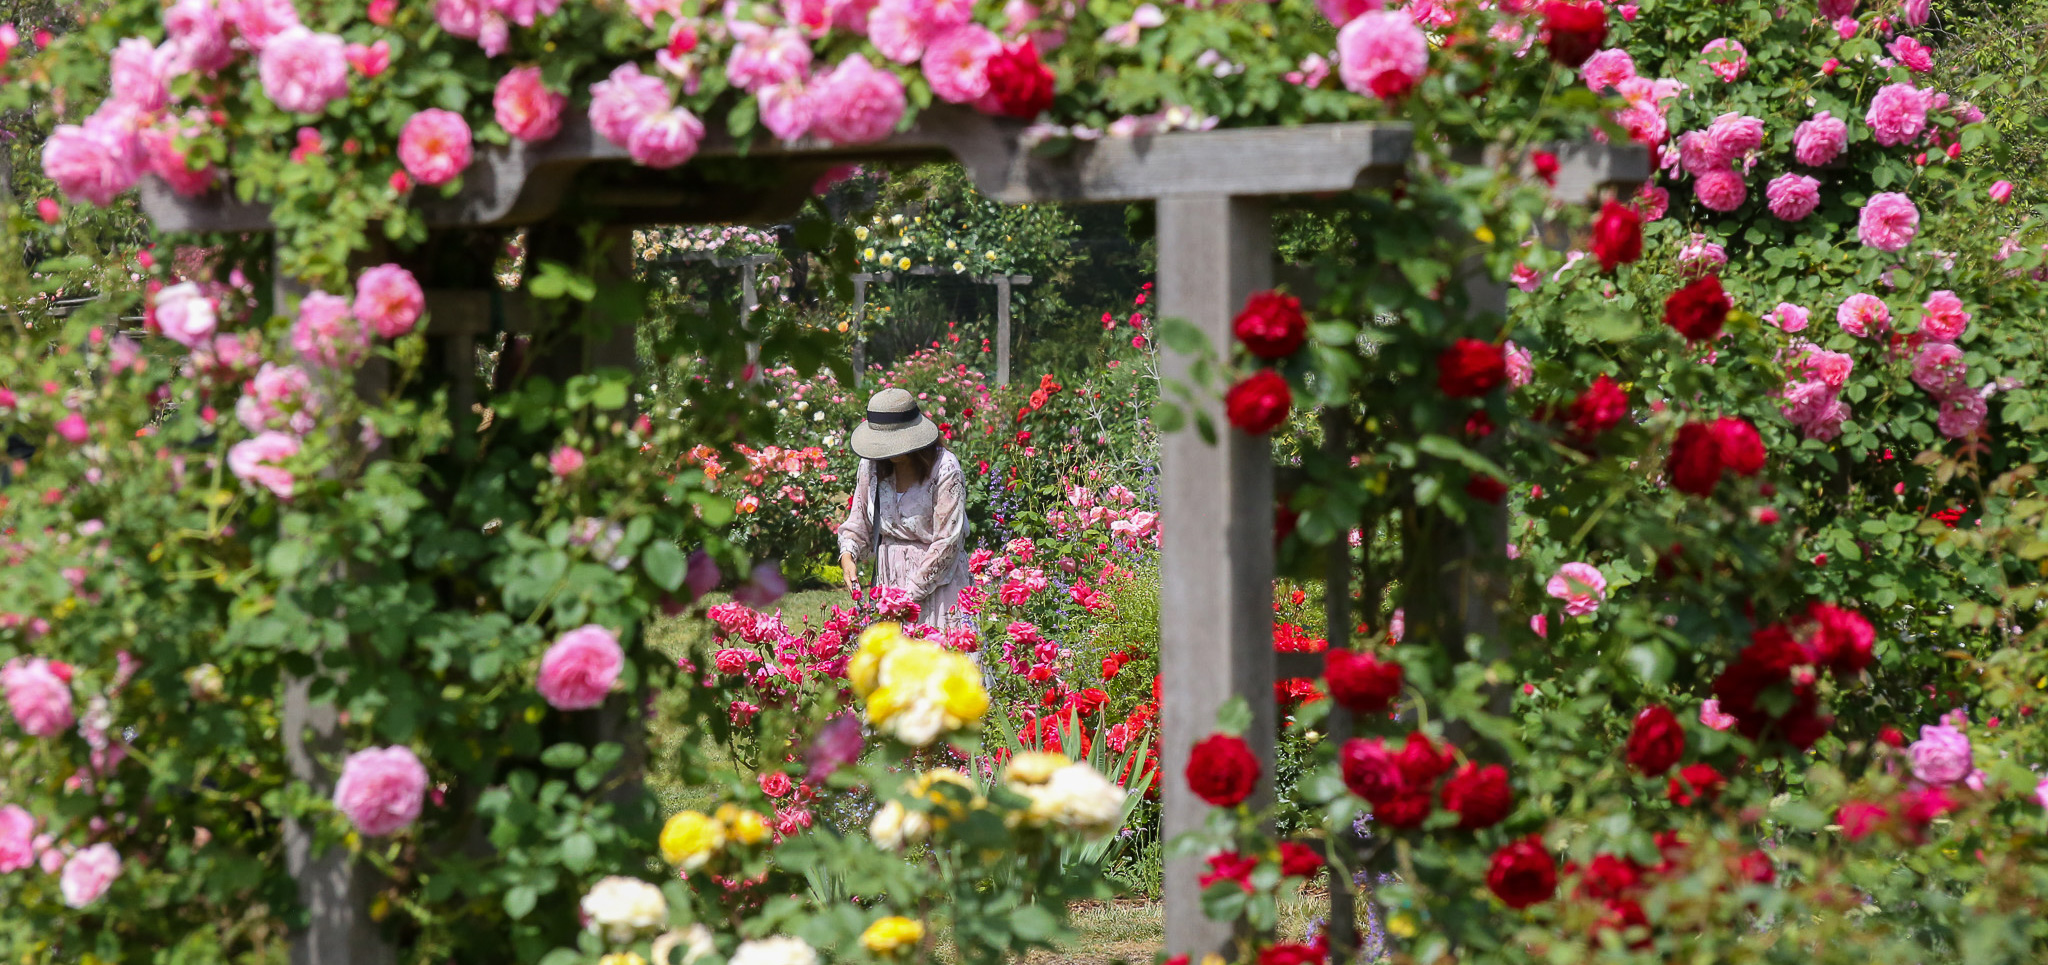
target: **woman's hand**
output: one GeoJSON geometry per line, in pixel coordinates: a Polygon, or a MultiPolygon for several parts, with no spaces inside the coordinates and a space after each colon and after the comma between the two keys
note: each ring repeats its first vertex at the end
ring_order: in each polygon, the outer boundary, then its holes
{"type": "Polygon", "coordinates": [[[854,555],[849,553],[842,553],[841,562],[844,585],[850,595],[857,599],[860,595],[860,589],[857,576],[858,572],[856,559],[854,555]]]}

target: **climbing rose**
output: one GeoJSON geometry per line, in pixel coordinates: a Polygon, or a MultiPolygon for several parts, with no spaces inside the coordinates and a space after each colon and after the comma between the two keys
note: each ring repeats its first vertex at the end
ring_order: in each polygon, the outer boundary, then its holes
{"type": "Polygon", "coordinates": [[[1921,136],[1927,125],[1927,114],[1933,103],[1933,92],[1919,89],[1910,84],[1891,84],[1880,89],[1874,97],[1865,119],[1878,144],[1886,146],[1901,146],[1921,136]]]}
{"type": "Polygon", "coordinates": [[[1493,826],[1506,817],[1514,807],[1508,772],[1499,764],[1482,767],[1467,761],[1442,786],[1442,800],[1446,809],[1460,815],[1459,828],[1474,830],[1493,826]]]}
{"type": "Polygon", "coordinates": [[[1864,245],[1888,252],[1896,252],[1906,247],[1916,235],[1920,216],[1913,202],[1904,194],[1893,192],[1884,192],[1873,196],[1861,210],[1858,228],[1858,238],[1864,245]]]}
{"type": "Polygon", "coordinates": [[[292,0],[235,0],[222,3],[221,8],[231,20],[237,34],[252,48],[260,52],[279,34],[301,24],[292,0]]]}
{"type": "Polygon", "coordinates": [[[1818,179],[1790,172],[1770,181],[1765,191],[1769,209],[1773,215],[1782,220],[1792,222],[1803,220],[1817,208],[1820,200],[1818,179]]]}
{"type": "Polygon", "coordinates": [[[1599,2],[1571,2],[1567,0],[1550,0],[1542,6],[1543,32],[1550,59],[1566,68],[1579,69],[1604,43],[1608,33],[1605,8],[1599,2]]]}
{"type": "Polygon", "coordinates": [[[1428,43],[1422,32],[1405,11],[1379,10],[1358,16],[1343,27],[1338,34],[1339,76],[1345,87],[1355,93],[1391,101],[1405,95],[1426,72],[1428,64],[1428,43]]]}
{"type": "Polygon", "coordinates": [[[541,661],[536,689],[549,705],[559,710],[583,710],[599,706],[620,677],[625,661],[623,652],[614,634],[602,625],[589,624],[563,634],[548,648],[541,661]]]}
{"type": "Polygon", "coordinates": [[[1918,332],[1931,341],[1953,342],[1961,336],[1972,317],[1971,313],[1965,311],[1961,300],[1953,291],[1941,290],[1933,293],[1923,304],[1924,316],[1918,332]]]}
{"type": "Polygon", "coordinates": [[[70,727],[74,720],[72,695],[68,684],[45,658],[15,657],[0,666],[0,691],[4,691],[11,713],[24,732],[33,737],[56,737],[70,727]]]}
{"type": "Polygon", "coordinates": [[[876,48],[887,59],[898,64],[909,64],[919,59],[934,27],[932,20],[933,6],[930,0],[880,0],[869,14],[867,35],[876,48]]]}
{"type": "Polygon", "coordinates": [[[728,23],[736,43],[728,56],[727,79],[733,86],[749,93],[789,81],[803,79],[810,69],[813,55],[809,44],[800,32],[789,28],[774,29],[745,20],[733,20],[728,23]]]}
{"type": "Polygon", "coordinates": [[[1888,306],[1876,296],[1866,293],[1855,293],[1848,297],[1838,308],[1836,316],[1839,328],[1850,334],[1865,338],[1873,332],[1881,332],[1889,328],[1890,317],[1888,306]]]}
{"type": "Polygon", "coordinates": [[[461,175],[472,161],[472,136],[469,126],[460,114],[439,108],[429,108],[410,117],[401,132],[397,153],[408,174],[419,184],[433,186],[449,183],[461,175]]]}
{"type": "Polygon", "coordinates": [[[607,140],[621,147],[627,146],[634,131],[648,115],[667,110],[673,103],[666,84],[659,77],[643,75],[636,64],[626,63],[614,69],[606,80],[592,85],[589,117],[594,129],[607,140]]]}
{"type": "Polygon", "coordinates": [[[1254,356],[1264,359],[1280,359],[1294,354],[1305,343],[1306,323],[1297,297],[1276,291],[1269,290],[1252,294],[1233,322],[1234,335],[1254,356]]]}
{"type": "Polygon", "coordinates": [[[1933,67],[1931,50],[1912,37],[1902,35],[1893,40],[1886,48],[1899,63],[1915,73],[1926,73],[1931,71],[1933,67]]]}
{"type": "Polygon", "coordinates": [[[1741,476],[1752,476],[1761,470],[1767,454],[1755,427],[1745,419],[1734,417],[1723,417],[1715,420],[1710,431],[1719,449],[1719,460],[1723,467],[1741,476]]]}
{"type": "Polygon", "coordinates": [[[1667,799],[1679,807],[1688,807],[1697,802],[1711,801],[1717,797],[1726,784],[1726,779],[1711,764],[1695,763],[1682,768],[1677,776],[1670,779],[1667,788],[1667,799]]]}
{"type": "Polygon", "coordinates": [[[567,100],[566,95],[548,89],[542,81],[539,66],[529,66],[512,69],[499,80],[493,99],[495,120],[505,131],[520,140],[532,143],[548,140],[559,132],[567,100]]]}
{"type": "Polygon", "coordinates": [[[1570,562],[1562,565],[1546,582],[1545,589],[1549,596],[1566,602],[1565,613],[1570,616],[1587,615],[1597,611],[1601,604],[1607,584],[1603,574],[1596,568],[1584,562],[1570,562]]]}
{"type": "Polygon", "coordinates": [[[922,72],[936,97],[951,103],[973,103],[989,93],[989,82],[986,69],[989,59],[1003,52],[1001,41],[988,29],[977,24],[969,23],[953,27],[935,35],[927,45],[921,62],[922,72]]]}
{"type": "Polygon", "coordinates": [[[1241,431],[1254,435],[1265,435],[1285,421],[1291,408],[1291,390],[1285,378],[1272,369],[1262,369],[1229,388],[1224,398],[1227,420],[1241,431]]]}
{"type": "Polygon", "coordinates": [[[1580,69],[1581,78],[1592,91],[1599,93],[1637,76],[1633,59],[1626,51],[1618,49],[1605,49],[1593,54],[1585,60],[1580,69]]]}
{"type": "Polygon", "coordinates": [[[178,147],[179,136],[195,141],[206,132],[199,125],[182,125],[176,118],[166,118],[137,132],[137,142],[148,171],[163,179],[179,196],[197,197],[211,188],[218,172],[210,161],[195,169],[189,162],[187,153],[178,147]]]}
{"type": "Polygon", "coordinates": [[[1295,842],[1289,841],[1280,843],[1281,869],[1283,877],[1312,877],[1324,866],[1324,861],[1320,853],[1310,846],[1295,842]]]}
{"type": "Polygon", "coordinates": [[[1637,261],[1642,255],[1642,240],[1641,216],[1633,209],[1610,200],[1605,202],[1594,222],[1591,243],[1592,251],[1604,271],[1611,272],[1619,265],[1637,261]]]}
{"type": "Polygon", "coordinates": [[[1823,166],[1834,160],[1846,147],[1846,121],[1833,117],[1829,111],[1821,111],[1811,119],[1800,123],[1794,132],[1795,158],[1800,164],[1810,166],[1823,166]]]}
{"type": "Polygon", "coordinates": [[[1192,746],[1186,770],[1186,778],[1191,789],[1206,802],[1216,807],[1234,807],[1251,795],[1261,774],[1261,765],[1244,740],[1235,736],[1214,734],[1192,746]]]}
{"type": "Polygon", "coordinates": [[[1760,118],[1732,112],[1727,112],[1717,117],[1709,126],[1706,132],[1708,142],[1724,163],[1735,161],[1760,148],[1765,137],[1765,124],[1760,118]]]}
{"type": "Polygon", "coordinates": [[[683,164],[696,154],[705,130],[700,120],[686,108],[678,106],[643,117],[634,128],[627,144],[629,153],[635,162],[651,168],[666,169],[683,164]]]}
{"type": "Polygon", "coordinates": [[[1005,47],[988,59],[984,67],[995,112],[1021,119],[1032,120],[1051,107],[1056,94],[1054,73],[1042,62],[1032,38],[1027,37],[1018,43],[1005,47]]]}
{"type": "Polygon", "coordinates": [[[1725,731],[1733,727],[1737,722],[1735,717],[1722,711],[1720,701],[1712,698],[1703,701],[1699,714],[1700,723],[1713,730],[1725,731]]]}
{"type": "Polygon", "coordinates": [[[294,492],[295,478],[292,473],[276,464],[299,454],[301,444],[296,437],[281,431],[265,431],[250,439],[237,443],[229,449],[227,462],[231,472],[239,479],[265,487],[281,499],[290,499],[294,492]]]}
{"type": "Polygon", "coordinates": [[[1372,656],[1342,649],[1333,649],[1326,652],[1326,679],[1331,695],[1339,705],[1357,714],[1371,714],[1385,711],[1400,694],[1404,678],[1403,666],[1394,660],[1382,661],[1372,656]]]}
{"type": "Polygon", "coordinates": [[[1603,372],[1574,401],[1568,411],[1567,416],[1575,433],[1586,440],[1616,426],[1628,412],[1627,392],[1603,372]]]}
{"type": "Polygon", "coordinates": [[[331,101],[347,96],[348,66],[343,39],[333,34],[317,33],[300,26],[294,26],[273,36],[260,55],[259,74],[265,94],[277,106],[287,111],[311,114],[322,113],[331,101]]]}
{"type": "Polygon", "coordinates": [[[1459,338],[1441,352],[1437,359],[1439,389],[1446,395],[1455,398],[1469,398],[1483,396],[1501,384],[1506,379],[1506,360],[1501,346],[1473,338],[1459,338]]]}
{"type": "Polygon", "coordinates": [[[1713,73],[1725,82],[1734,82],[1745,72],[1748,65],[1746,48],[1738,41],[1723,37],[1711,41],[1702,48],[1703,61],[1713,73]]]}
{"type": "Polygon", "coordinates": [[[1875,629],[1861,614],[1829,604],[1815,603],[1809,607],[1808,614],[1819,626],[1810,643],[1815,663],[1827,666],[1841,674],[1852,674],[1862,671],[1871,661],[1875,638],[1875,629]]]}
{"type": "Polygon", "coordinates": [[[1504,344],[1504,353],[1507,376],[1511,387],[1520,387],[1530,384],[1534,377],[1532,357],[1528,351],[1517,346],[1511,339],[1504,344]]]}
{"type": "Polygon", "coordinates": [[[165,336],[190,349],[210,342],[217,327],[218,317],[213,305],[196,284],[188,281],[165,287],[154,297],[154,315],[158,327],[165,336]]]}
{"type": "Polygon", "coordinates": [[[1857,841],[1868,835],[1887,819],[1888,813],[1884,807],[1870,802],[1852,801],[1842,805],[1836,816],[1836,822],[1843,830],[1844,836],[1851,841],[1857,841]]]}
{"type": "Polygon", "coordinates": [[[1664,322],[1690,341],[1708,341],[1719,335],[1732,305],[1717,276],[1711,274],[1702,277],[1675,291],[1665,302],[1664,322]]]}
{"type": "Polygon", "coordinates": [[[178,0],[164,11],[163,18],[167,40],[166,47],[174,51],[169,66],[175,72],[214,73],[230,64],[235,56],[227,31],[227,22],[222,10],[211,0],[178,0]]]}
{"type": "Polygon", "coordinates": [[[1766,320],[1773,321],[1783,332],[1794,333],[1804,330],[1810,322],[1810,312],[1803,307],[1789,303],[1779,303],[1774,310],[1765,316],[1766,320]]]}
{"type": "Polygon", "coordinates": [[[1963,386],[1964,367],[1961,360],[1962,354],[1960,349],[1950,343],[1933,343],[1922,346],[1914,363],[1911,376],[1912,381],[1921,388],[1938,396],[1947,396],[1963,386]]]}
{"type": "Polygon", "coordinates": [[[1544,846],[1539,836],[1532,835],[1506,844],[1493,854],[1487,876],[1487,887],[1510,908],[1522,909],[1549,899],[1555,893],[1557,881],[1555,860],[1544,846]]]}
{"type": "Polygon", "coordinates": [[[175,51],[169,46],[158,48],[145,38],[131,37],[119,42],[110,59],[110,101],[146,114],[163,109],[169,97],[167,68],[175,51]]]}
{"type": "Polygon", "coordinates": [[[1626,745],[1625,758],[1631,766],[1643,775],[1654,777],[1667,772],[1683,755],[1685,748],[1685,737],[1683,727],[1669,709],[1661,705],[1651,705],[1642,709],[1635,718],[1632,730],[1626,745]]]}
{"type": "Polygon", "coordinates": [[[2010,181],[2004,180],[1999,180],[1988,189],[1988,196],[1994,203],[2001,204],[2007,203],[2013,191],[2014,187],[2010,181]]]}
{"type": "Polygon", "coordinates": [[[120,856],[112,844],[102,842],[85,848],[72,855],[63,867],[59,883],[59,890],[67,907],[76,909],[88,907],[104,895],[120,872],[122,863],[120,856]]]}
{"type": "Polygon", "coordinates": [[[415,277],[403,267],[393,264],[384,264],[367,269],[357,278],[357,292],[352,308],[354,316],[367,324],[378,336],[388,339],[397,338],[411,331],[424,310],[424,294],[415,277]]]}
{"type": "Polygon", "coordinates": [[[95,206],[105,206],[117,195],[135,185],[143,172],[145,159],[137,149],[136,138],[121,126],[123,121],[96,114],[83,125],[58,125],[44,143],[41,159],[44,172],[67,198],[84,200],[95,206]]]}
{"type": "Polygon", "coordinates": [[[1747,185],[1741,174],[1731,168],[1716,168],[1699,175],[1695,183],[1696,196],[1703,206],[1715,211],[1724,213],[1734,211],[1747,200],[1747,185]]]}
{"type": "Polygon", "coordinates": [[[16,805],[0,806],[0,874],[8,874],[28,868],[35,862],[35,851],[33,845],[37,822],[28,811],[16,805]]]}
{"type": "Polygon", "coordinates": [[[1703,497],[1711,495],[1722,474],[1721,448],[1710,427],[1704,423],[1689,423],[1681,427],[1672,443],[1666,467],[1672,486],[1682,492],[1703,497]]]}
{"type": "Polygon", "coordinates": [[[427,771],[412,750],[403,746],[367,749],[353,753],[345,761],[333,793],[333,803],[363,834],[374,837],[386,836],[411,825],[420,815],[429,778],[427,771]]]}
{"type": "Polygon", "coordinates": [[[905,96],[901,83],[893,73],[873,67],[861,54],[849,56],[830,72],[818,78],[812,88],[816,113],[813,132],[834,145],[855,145],[881,140],[892,132],[905,111],[905,96]]]}
{"type": "Polygon", "coordinates": [[[1340,775],[1348,790],[1360,797],[1377,805],[1391,800],[1404,790],[1405,780],[1393,754],[1387,751],[1384,740],[1379,738],[1367,739],[1354,738],[1345,742],[1340,751],[1340,775]]]}
{"type": "Polygon", "coordinates": [[[1963,391],[1942,400],[1937,421],[1937,427],[1945,437],[1953,439],[1965,437],[1980,429],[1988,414],[1988,408],[1983,398],[1973,392],[1963,391]]]}
{"type": "Polygon", "coordinates": [[[363,322],[351,315],[349,303],[340,297],[316,290],[303,297],[291,334],[292,347],[304,358],[323,367],[342,368],[354,366],[362,360],[368,346],[368,332],[363,322]]]}

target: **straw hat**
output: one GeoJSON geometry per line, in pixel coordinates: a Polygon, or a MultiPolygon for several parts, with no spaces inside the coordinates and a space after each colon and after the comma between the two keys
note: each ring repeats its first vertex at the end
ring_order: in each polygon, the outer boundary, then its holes
{"type": "Polygon", "coordinates": [[[914,452],[935,442],[940,434],[938,427],[923,415],[912,395],[901,388],[890,388],[875,394],[868,403],[866,420],[851,433],[850,446],[856,455],[869,459],[886,459],[914,452]]]}

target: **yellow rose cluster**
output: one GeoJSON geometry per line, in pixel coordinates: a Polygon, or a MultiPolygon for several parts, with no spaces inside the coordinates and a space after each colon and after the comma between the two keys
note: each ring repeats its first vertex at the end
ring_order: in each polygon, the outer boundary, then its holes
{"type": "Polygon", "coordinates": [[[979,786],[965,773],[952,768],[939,768],[926,772],[904,784],[904,795],[937,805],[937,811],[930,813],[905,807],[901,802],[891,800],[878,808],[870,824],[870,836],[881,847],[894,851],[924,839],[934,830],[944,830],[950,821],[964,818],[969,809],[981,807],[986,803],[979,786]],[[942,790],[940,785],[946,785],[959,790],[942,790]]]}
{"type": "Polygon", "coordinates": [[[695,871],[704,867],[725,848],[728,842],[748,846],[760,844],[771,836],[767,819],[759,813],[724,803],[711,816],[692,810],[681,811],[668,819],[659,836],[659,846],[665,860],[685,871],[695,871]]]}
{"type": "Polygon", "coordinates": [[[1088,833],[1105,833],[1119,827],[1129,792],[1107,778],[1086,762],[1075,762],[1061,754],[1025,750],[1015,755],[1005,770],[1005,782],[1009,789],[1027,798],[1030,803],[1023,815],[1023,822],[1032,826],[1061,828],[1088,833]]]}
{"type": "Polygon", "coordinates": [[[866,719],[876,729],[912,746],[927,746],[943,734],[977,724],[990,705],[981,670],[970,658],[928,641],[910,639],[895,623],[882,623],[863,631],[856,654],[849,661],[848,674],[857,696],[864,702],[866,719]]]}

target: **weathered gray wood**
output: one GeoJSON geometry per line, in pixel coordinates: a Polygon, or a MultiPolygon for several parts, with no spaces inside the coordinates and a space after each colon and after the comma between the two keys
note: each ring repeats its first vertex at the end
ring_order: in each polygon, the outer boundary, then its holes
{"type": "MultiPolygon", "coordinates": [[[[1333,962],[1349,962],[1358,948],[1355,895],[1351,880],[1356,849],[1349,825],[1331,830],[1328,850],[1330,911],[1325,924],[1333,962]]],[[[1352,623],[1350,590],[1353,570],[1349,542],[1341,532],[1325,549],[1324,620],[1328,648],[1333,651],[1348,649],[1352,623]]],[[[1350,455],[1349,438],[1350,417],[1347,405],[1327,406],[1320,415],[1324,435],[1323,456],[1335,465],[1343,465],[1350,455]]],[[[1327,738],[1340,744],[1354,733],[1351,713],[1332,699],[1325,726],[1327,738]]]]}
{"type": "MultiPolygon", "coordinates": [[[[1165,839],[1202,827],[1209,807],[1192,793],[1183,777],[1193,743],[1214,730],[1216,712],[1234,696],[1248,701],[1253,721],[1245,737],[1269,768],[1251,804],[1256,807],[1272,800],[1270,773],[1275,737],[1271,627],[1274,498],[1269,439],[1229,429],[1219,399],[1201,403],[1222,434],[1217,444],[1206,442],[1191,425],[1162,438],[1162,551],[1161,664],[1164,694],[1162,752],[1165,839]]],[[[1232,317],[1251,292],[1270,287],[1272,271],[1271,215],[1263,199],[1196,196],[1161,199],[1158,209],[1161,314],[1186,319],[1203,331],[1219,356],[1230,351],[1232,317]]],[[[1229,925],[1206,920],[1199,901],[1201,858],[1181,858],[1168,862],[1163,880],[1168,954],[1220,952],[1230,937],[1229,925]]],[[[1162,357],[1163,377],[1188,382],[1195,359],[1168,350],[1162,357]]]]}
{"type": "Polygon", "coordinates": [[[867,286],[873,280],[886,280],[891,276],[887,273],[860,272],[851,276],[855,294],[850,319],[850,326],[853,330],[854,342],[851,352],[853,373],[853,384],[857,388],[864,383],[866,362],[866,341],[863,326],[867,286]]]}
{"type": "Polygon", "coordinates": [[[1010,381],[1012,344],[1010,303],[1013,285],[1029,285],[1033,279],[1028,275],[1000,275],[977,280],[997,286],[997,385],[1008,385],[1010,381]]]}
{"type": "Polygon", "coordinates": [[[1171,133],[1133,138],[1108,138],[1079,144],[1068,154],[1044,157],[1019,148],[1000,159],[981,160],[960,151],[982,194],[1006,202],[1059,201],[1134,201],[1181,196],[1269,196],[1343,191],[1389,179],[1406,165],[1412,153],[1412,127],[1405,123],[1341,123],[1279,128],[1253,128],[1171,133]]]}

